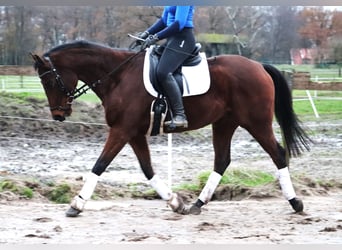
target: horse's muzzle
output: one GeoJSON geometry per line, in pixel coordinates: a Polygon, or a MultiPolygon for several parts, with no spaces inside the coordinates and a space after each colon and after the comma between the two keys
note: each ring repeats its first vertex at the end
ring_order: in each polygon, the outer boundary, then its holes
{"type": "Polygon", "coordinates": [[[69,105],[64,107],[63,106],[59,106],[53,107],[50,108],[52,115],[53,119],[61,122],[65,120],[65,117],[70,116],[72,112],[71,106],[69,105]]]}
{"type": "Polygon", "coordinates": [[[53,119],[57,121],[60,121],[61,122],[65,120],[65,116],[61,115],[53,115],[53,119]]]}

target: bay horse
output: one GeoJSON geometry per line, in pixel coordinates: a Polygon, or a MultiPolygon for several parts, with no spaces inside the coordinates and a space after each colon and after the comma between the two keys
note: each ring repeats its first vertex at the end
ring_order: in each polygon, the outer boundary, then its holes
{"type": "Polygon", "coordinates": [[[184,105],[189,124],[187,128],[178,128],[173,131],[168,131],[164,128],[166,132],[182,132],[188,130],[194,130],[212,124],[212,139],[215,156],[213,170],[197,200],[191,205],[185,205],[181,197],[163,182],[153,170],[146,134],[150,123],[150,107],[154,98],[144,89],[143,76],[144,51],[119,50],[102,45],[85,41],[78,41],[54,47],[42,56],[31,54],[34,60],[34,66],[40,78],[47,97],[53,119],[61,121],[72,114],[72,101],[90,88],[102,102],[109,131],[103,150],[88,176],[79,194],[75,196],[65,216],[75,217],[84,210],[84,205],[90,198],[96,186],[99,177],[124,146],[128,142],[136,155],[143,173],[151,185],[173,211],[182,214],[200,214],[202,206],[209,202],[224,173],[231,161],[231,142],[234,131],[240,126],[248,131],[269,155],[278,169],[277,175],[282,192],[296,213],[303,211],[303,203],[296,195],[291,180],[288,168],[288,157],[300,155],[304,150],[309,150],[311,141],[303,129],[293,109],[291,92],[285,79],[279,70],[270,65],[264,65],[241,56],[233,55],[223,55],[207,58],[210,73],[211,85],[208,91],[201,95],[184,97],[184,105]],[[274,113],[282,131],[284,146],[278,143],[273,132],[272,123],[274,113]],[[79,80],[86,85],[76,88],[79,80]]]}

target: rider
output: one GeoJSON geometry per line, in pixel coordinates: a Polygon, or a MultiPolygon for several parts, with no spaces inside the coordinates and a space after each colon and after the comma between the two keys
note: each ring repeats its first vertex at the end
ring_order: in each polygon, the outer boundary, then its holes
{"type": "Polygon", "coordinates": [[[164,124],[169,126],[172,122],[175,127],[188,127],[188,122],[184,110],[181,91],[173,75],[176,70],[184,61],[195,48],[195,40],[193,32],[193,22],[194,6],[165,6],[161,18],[145,31],[138,35],[140,39],[146,39],[142,46],[142,50],[154,44],[158,41],[166,38],[167,40],[157,68],[157,79],[164,93],[168,99],[173,113],[173,122],[169,121],[164,124]]]}

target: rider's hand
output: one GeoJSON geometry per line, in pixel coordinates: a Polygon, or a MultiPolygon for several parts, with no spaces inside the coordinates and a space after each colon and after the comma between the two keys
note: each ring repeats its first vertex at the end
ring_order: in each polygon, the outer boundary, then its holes
{"type": "MultiPolygon", "coordinates": [[[[140,46],[141,49],[141,47],[145,41],[148,36],[149,36],[149,32],[147,31],[143,31],[145,32],[140,32],[135,35],[136,40],[132,42],[129,46],[130,51],[131,50],[133,50],[137,47],[140,46]]],[[[132,37],[134,37],[133,35],[132,37]]]]}
{"type": "Polygon", "coordinates": [[[138,33],[137,37],[139,37],[139,38],[144,40],[149,36],[149,32],[147,31],[142,32],[138,33]]]}
{"type": "Polygon", "coordinates": [[[152,45],[154,45],[159,39],[157,35],[152,35],[148,36],[143,44],[142,43],[141,50],[143,50],[151,46],[152,45]]]}

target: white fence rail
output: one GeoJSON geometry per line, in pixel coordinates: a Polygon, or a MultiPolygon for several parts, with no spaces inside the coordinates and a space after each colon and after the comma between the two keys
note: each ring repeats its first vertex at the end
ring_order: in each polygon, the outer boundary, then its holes
{"type": "Polygon", "coordinates": [[[42,92],[44,91],[42,86],[38,77],[24,76],[2,76],[4,77],[0,77],[0,89],[1,91],[10,92],[42,92]]]}

